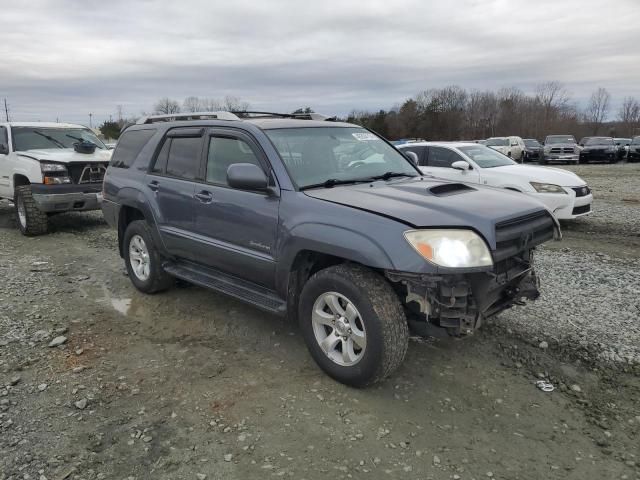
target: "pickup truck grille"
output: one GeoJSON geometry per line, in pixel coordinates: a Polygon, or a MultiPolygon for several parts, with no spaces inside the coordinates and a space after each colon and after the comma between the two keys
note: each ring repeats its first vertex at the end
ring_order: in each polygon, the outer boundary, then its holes
{"type": "Polygon", "coordinates": [[[554,147],[550,149],[550,153],[555,154],[561,154],[559,153],[568,154],[573,154],[574,152],[574,148],[572,147],[554,147]]]}
{"type": "Polygon", "coordinates": [[[493,253],[494,258],[494,262],[499,262],[507,258],[511,257],[553,238],[554,234],[554,222],[549,213],[545,211],[540,211],[535,213],[501,222],[496,225],[496,249],[493,253]]]}
{"type": "Polygon", "coordinates": [[[67,167],[68,171],[73,183],[77,184],[102,183],[106,172],[107,164],[105,163],[89,163],[85,164],[82,163],[78,164],[69,164],[67,167]]]}

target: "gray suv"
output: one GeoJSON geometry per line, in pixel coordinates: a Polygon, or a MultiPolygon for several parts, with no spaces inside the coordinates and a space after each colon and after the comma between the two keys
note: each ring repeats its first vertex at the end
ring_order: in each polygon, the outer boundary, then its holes
{"type": "Polygon", "coordinates": [[[174,277],[235,297],[265,311],[296,318],[312,356],[325,373],[346,384],[363,387],[387,376],[402,363],[408,344],[408,325],[435,325],[454,335],[471,333],[487,317],[539,295],[532,262],[533,247],[561,234],[553,217],[538,201],[516,192],[457,183],[424,176],[411,161],[378,135],[361,127],[311,115],[215,112],[144,118],[123,132],[105,177],[102,209],[109,224],[118,230],[119,250],[135,288],[149,294],[170,288],[174,277]]]}

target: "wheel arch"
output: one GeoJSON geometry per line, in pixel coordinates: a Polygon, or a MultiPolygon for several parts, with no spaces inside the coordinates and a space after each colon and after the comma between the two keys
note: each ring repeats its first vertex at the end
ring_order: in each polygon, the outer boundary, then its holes
{"type": "Polygon", "coordinates": [[[121,204],[118,213],[117,221],[118,243],[119,256],[124,257],[124,235],[127,228],[130,223],[137,220],[142,220],[147,222],[150,227],[155,243],[162,249],[163,245],[152,214],[142,205],[134,202],[126,202],[121,204]]]}

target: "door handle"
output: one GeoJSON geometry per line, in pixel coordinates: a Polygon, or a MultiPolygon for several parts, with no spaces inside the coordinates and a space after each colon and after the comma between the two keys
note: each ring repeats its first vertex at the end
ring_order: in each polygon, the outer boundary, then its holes
{"type": "Polygon", "coordinates": [[[159,188],[159,184],[157,181],[153,181],[148,184],[149,189],[153,191],[153,192],[157,192],[159,188]]]}
{"type": "Polygon", "coordinates": [[[207,204],[211,203],[213,200],[213,195],[208,191],[200,191],[193,196],[202,203],[207,204]]]}

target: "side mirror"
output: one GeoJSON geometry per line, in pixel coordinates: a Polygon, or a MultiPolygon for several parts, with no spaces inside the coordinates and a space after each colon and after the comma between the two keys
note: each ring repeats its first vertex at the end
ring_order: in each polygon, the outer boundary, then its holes
{"type": "Polygon", "coordinates": [[[0,154],[8,155],[10,153],[9,150],[8,145],[3,143],[0,143],[0,154]]]}
{"type": "Polygon", "coordinates": [[[268,189],[268,179],[263,170],[259,167],[253,164],[247,163],[237,163],[229,166],[227,172],[227,182],[230,187],[245,190],[264,191],[268,189]]]}
{"type": "Polygon", "coordinates": [[[405,151],[407,152],[402,152],[405,157],[415,166],[418,166],[419,160],[419,159],[416,153],[411,151],[405,151]]]}
{"type": "Polygon", "coordinates": [[[471,168],[469,164],[465,161],[461,160],[457,161],[456,161],[451,164],[451,168],[458,170],[465,171],[469,170],[471,168]]]}

